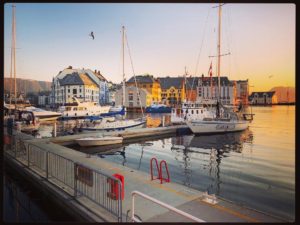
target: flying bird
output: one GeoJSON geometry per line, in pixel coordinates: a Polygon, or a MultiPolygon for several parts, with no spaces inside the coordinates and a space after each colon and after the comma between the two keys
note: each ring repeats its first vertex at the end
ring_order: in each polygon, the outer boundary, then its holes
{"type": "Polygon", "coordinates": [[[272,78],[273,76],[274,75],[270,75],[269,78],[272,78]]]}
{"type": "Polygon", "coordinates": [[[93,39],[94,41],[94,36],[93,31],[88,35],[91,36],[93,39]]]}

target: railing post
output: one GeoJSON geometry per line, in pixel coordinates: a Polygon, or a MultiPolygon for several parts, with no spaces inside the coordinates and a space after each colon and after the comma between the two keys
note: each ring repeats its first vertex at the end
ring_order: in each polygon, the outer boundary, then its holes
{"type": "Polygon", "coordinates": [[[135,222],[133,221],[134,215],[134,208],[135,204],[134,203],[135,198],[135,194],[133,191],[132,196],[132,210],[131,215],[132,213],[131,218],[131,222],[135,222]]]}
{"type": "Polygon", "coordinates": [[[118,222],[122,222],[122,189],[121,191],[122,187],[122,184],[120,180],[118,180],[118,184],[119,188],[118,187],[119,191],[118,196],[119,196],[118,203],[118,211],[119,209],[118,218],[118,222]]]}
{"type": "Polygon", "coordinates": [[[14,154],[16,160],[17,157],[17,140],[16,142],[17,139],[15,135],[14,141],[15,139],[14,144],[15,142],[14,149],[14,154]]]}
{"type": "Polygon", "coordinates": [[[46,153],[46,178],[48,181],[48,150],[46,153]]]}
{"type": "Polygon", "coordinates": [[[29,143],[28,146],[28,153],[27,157],[28,163],[28,169],[30,166],[30,149],[31,145],[29,143]]]}
{"type": "Polygon", "coordinates": [[[77,165],[78,164],[74,163],[74,196],[76,199],[77,195],[77,165]]]}

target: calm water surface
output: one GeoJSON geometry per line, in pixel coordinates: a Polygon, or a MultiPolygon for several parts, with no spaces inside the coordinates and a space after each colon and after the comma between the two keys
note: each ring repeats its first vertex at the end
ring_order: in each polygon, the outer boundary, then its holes
{"type": "MultiPolygon", "coordinates": [[[[186,185],[201,191],[206,191],[237,203],[277,216],[293,221],[295,217],[295,106],[275,106],[271,107],[252,107],[255,117],[248,130],[241,132],[222,135],[213,135],[201,136],[187,135],[133,144],[114,149],[110,154],[95,153],[95,148],[90,150],[102,158],[142,171],[149,172],[150,166],[149,162],[152,157],[167,161],[170,173],[171,181],[186,185]]],[[[60,122],[60,133],[70,131],[75,121],[60,122]]],[[[51,135],[52,126],[43,126],[40,133],[51,135]]],[[[151,122],[156,123],[163,115],[152,115],[151,122]]]]}

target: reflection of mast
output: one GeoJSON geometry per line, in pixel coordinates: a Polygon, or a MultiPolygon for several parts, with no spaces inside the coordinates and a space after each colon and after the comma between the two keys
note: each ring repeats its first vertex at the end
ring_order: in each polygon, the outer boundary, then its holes
{"type": "Polygon", "coordinates": [[[188,186],[190,186],[190,179],[192,170],[189,168],[191,168],[190,164],[189,160],[190,162],[190,157],[188,155],[188,151],[189,151],[187,147],[186,146],[184,150],[183,151],[184,170],[184,174],[186,179],[185,180],[184,184],[188,186]]]}

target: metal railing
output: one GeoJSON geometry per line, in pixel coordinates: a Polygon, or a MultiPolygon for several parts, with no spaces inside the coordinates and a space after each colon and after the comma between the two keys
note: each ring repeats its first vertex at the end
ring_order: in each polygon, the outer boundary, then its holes
{"type": "Polygon", "coordinates": [[[121,217],[122,213],[122,201],[121,199],[122,185],[120,180],[114,177],[97,170],[91,168],[82,164],[76,163],[74,168],[76,176],[75,185],[75,190],[77,195],[83,195],[92,201],[102,206],[111,213],[118,217],[120,223],[121,221],[121,217]]]}
{"type": "Polygon", "coordinates": [[[172,211],[176,213],[193,221],[198,222],[207,222],[203,220],[189,214],[174,207],[160,201],[154,198],[142,193],[137,191],[133,191],[132,194],[132,213],[131,218],[132,222],[143,222],[135,216],[135,195],[137,195],[141,197],[159,205],[172,211]]]}
{"type": "Polygon", "coordinates": [[[119,179],[83,164],[75,162],[58,154],[51,152],[46,149],[31,143],[27,143],[16,135],[12,135],[12,143],[5,148],[5,152],[35,173],[36,173],[69,194],[70,194],[70,189],[75,199],[79,197],[84,197],[104,208],[113,215],[116,216],[118,221],[122,223],[122,204],[121,195],[123,187],[119,179]],[[65,188],[61,186],[69,187],[65,188]]]}

